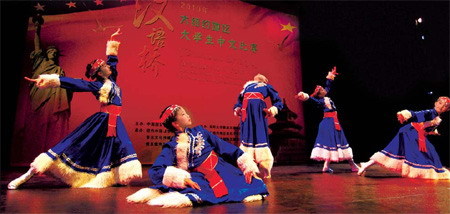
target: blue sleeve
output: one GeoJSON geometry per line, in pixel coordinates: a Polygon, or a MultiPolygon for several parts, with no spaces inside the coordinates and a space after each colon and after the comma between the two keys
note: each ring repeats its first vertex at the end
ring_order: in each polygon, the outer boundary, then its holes
{"type": "Polygon", "coordinates": [[[110,67],[112,73],[110,77],[114,82],[116,82],[118,74],[117,67],[118,61],[118,57],[114,55],[108,55],[107,58],[107,62],[106,62],[110,67]]]}
{"type": "Polygon", "coordinates": [[[236,165],[237,160],[240,156],[244,154],[244,153],[241,149],[230,143],[223,140],[217,136],[211,133],[205,129],[203,129],[204,133],[207,135],[207,139],[210,144],[214,147],[214,151],[221,157],[228,162],[234,165],[236,165]]]}
{"type": "Polygon", "coordinates": [[[275,106],[280,110],[283,108],[283,104],[281,99],[278,94],[278,93],[271,85],[267,85],[268,92],[268,96],[270,97],[272,105],[275,106]]]}
{"type": "Polygon", "coordinates": [[[415,111],[410,111],[412,115],[411,119],[409,120],[412,122],[423,122],[432,120],[436,117],[438,116],[438,115],[435,109],[427,109],[429,110],[415,111]]]}
{"type": "Polygon", "coordinates": [[[325,104],[324,101],[324,99],[322,98],[318,99],[314,97],[310,96],[308,100],[309,101],[314,102],[314,104],[315,104],[317,108],[319,108],[323,109],[325,104]]]}
{"type": "Polygon", "coordinates": [[[148,171],[149,176],[153,184],[157,185],[162,184],[163,176],[164,178],[165,171],[168,166],[174,166],[175,164],[175,157],[173,152],[173,148],[167,144],[165,144],[162,149],[161,153],[159,155],[156,159],[154,163],[148,171]]]}
{"type": "Polygon", "coordinates": [[[234,105],[233,110],[238,107],[242,108],[240,107],[242,107],[243,96],[244,95],[240,93],[237,100],[237,103],[234,105]]]}
{"type": "Polygon", "coordinates": [[[323,88],[328,92],[326,93],[330,93],[332,84],[333,82],[333,80],[327,79],[325,83],[325,87],[323,88]]]}
{"type": "Polygon", "coordinates": [[[99,91],[103,84],[103,83],[97,81],[93,82],[80,79],[76,79],[68,77],[59,77],[61,85],[59,86],[62,88],[77,92],[94,92],[99,91]]]}

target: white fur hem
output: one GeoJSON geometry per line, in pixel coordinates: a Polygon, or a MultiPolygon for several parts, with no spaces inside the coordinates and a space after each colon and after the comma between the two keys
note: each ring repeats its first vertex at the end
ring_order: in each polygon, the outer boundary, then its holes
{"type": "Polygon", "coordinates": [[[184,179],[185,180],[187,178],[191,178],[190,173],[182,169],[177,168],[172,166],[168,166],[165,171],[162,183],[167,186],[169,187],[178,188],[186,188],[184,179]]]}
{"type": "Polygon", "coordinates": [[[258,167],[254,161],[252,156],[249,155],[251,154],[245,153],[244,154],[240,156],[237,160],[238,167],[242,170],[241,171],[245,174],[249,172],[255,173],[259,173],[258,167]]]}
{"type": "Polygon", "coordinates": [[[407,160],[403,159],[398,159],[392,158],[386,155],[381,152],[376,152],[370,159],[374,161],[378,164],[392,171],[401,173],[402,177],[414,178],[431,179],[450,179],[450,171],[444,168],[440,169],[445,171],[441,173],[436,172],[433,168],[421,168],[413,167],[414,163],[409,162],[409,165],[407,160]]]}
{"type": "Polygon", "coordinates": [[[38,81],[36,85],[39,88],[55,88],[60,86],[61,84],[59,79],[59,75],[55,74],[42,74],[41,76],[40,74],[37,80],[38,81]]]}
{"type": "Polygon", "coordinates": [[[352,150],[349,146],[347,149],[339,149],[338,147],[337,151],[333,151],[325,149],[318,147],[314,147],[311,153],[311,159],[319,161],[326,161],[339,162],[345,160],[352,160],[353,158],[352,150]]]}
{"type": "Polygon", "coordinates": [[[178,168],[185,170],[187,170],[188,166],[188,158],[187,158],[189,150],[190,143],[189,142],[190,138],[189,137],[186,133],[181,133],[177,138],[177,143],[176,150],[177,164],[178,168]]]}
{"type": "Polygon", "coordinates": [[[185,195],[178,192],[169,192],[161,195],[149,201],[147,204],[151,206],[160,206],[163,208],[167,208],[171,207],[174,208],[189,207],[193,206],[193,205],[190,199],[185,195]]]}
{"type": "Polygon", "coordinates": [[[118,55],[118,50],[120,45],[120,41],[110,40],[107,42],[106,55],[118,55]]]}

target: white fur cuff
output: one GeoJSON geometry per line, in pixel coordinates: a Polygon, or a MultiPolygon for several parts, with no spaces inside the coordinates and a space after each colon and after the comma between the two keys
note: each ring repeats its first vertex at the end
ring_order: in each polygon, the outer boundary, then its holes
{"type": "Polygon", "coordinates": [[[169,187],[178,188],[186,188],[184,179],[185,180],[187,178],[191,178],[190,174],[186,171],[172,166],[168,166],[165,171],[162,183],[167,186],[169,187]]]}
{"type": "Polygon", "coordinates": [[[336,75],[331,72],[328,72],[328,76],[327,74],[326,79],[333,80],[334,80],[336,75]]]}
{"type": "Polygon", "coordinates": [[[118,55],[118,50],[120,45],[120,41],[110,40],[107,42],[106,55],[118,55]]]}
{"type": "Polygon", "coordinates": [[[268,109],[268,110],[271,114],[272,118],[273,117],[278,114],[278,108],[275,106],[273,106],[268,109]]]}
{"type": "Polygon", "coordinates": [[[431,126],[438,126],[441,122],[442,120],[439,116],[433,119],[434,120],[424,122],[424,128],[427,128],[431,126]]]}
{"type": "Polygon", "coordinates": [[[297,98],[302,101],[305,101],[309,99],[309,95],[307,93],[303,92],[299,92],[297,95],[297,98]]]}
{"type": "Polygon", "coordinates": [[[412,116],[411,112],[407,110],[403,110],[401,111],[400,111],[396,114],[399,114],[403,116],[405,120],[407,120],[411,118],[412,116]]]}
{"type": "Polygon", "coordinates": [[[37,87],[42,89],[47,88],[55,88],[60,86],[61,84],[60,85],[59,75],[55,74],[41,74],[43,75],[39,75],[36,85],[37,87]]]}
{"type": "Polygon", "coordinates": [[[247,153],[242,154],[237,160],[237,162],[238,166],[245,175],[248,172],[259,173],[259,170],[251,155],[247,153]]]}

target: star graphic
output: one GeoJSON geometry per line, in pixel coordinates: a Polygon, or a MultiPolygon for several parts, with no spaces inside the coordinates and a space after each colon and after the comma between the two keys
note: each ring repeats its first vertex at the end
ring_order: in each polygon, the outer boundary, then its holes
{"type": "Polygon", "coordinates": [[[71,1],[68,3],[65,4],[70,8],[74,7],[75,9],[76,7],[76,2],[71,2],[71,1]]]}
{"type": "Polygon", "coordinates": [[[36,6],[34,6],[36,9],[37,10],[45,11],[44,10],[45,5],[42,5],[39,3],[38,2],[36,6]]]}
{"type": "Polygon", "coordinates": [[[286,30],[291,31],[289,32],[293,32],[293,29],[296,28],[298,27],[296,27],[291,25],[290,22],[286,25],[281,24],[281,25],[283,28],[282,27],[281,31],[286,30]]]}
{"type": "Polygon", "coordinates": [[[94,1],[98,7],[98,5],[103,5],[103,2],[102,4],[103,0],[94,0],[94,1]]]}

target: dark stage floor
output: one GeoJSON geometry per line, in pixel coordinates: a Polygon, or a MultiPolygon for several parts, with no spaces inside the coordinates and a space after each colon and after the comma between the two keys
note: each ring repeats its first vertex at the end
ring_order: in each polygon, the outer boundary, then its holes
{"type": "MultiPolygon", "coordinates": [[[[71,189],[55,179],[45,176],[34,177],[19,190],[6,190],[6,186],[9,181],[18,176],[25,168],[1,173],[1,204],[0,211],[8,213],[118,213],[190,213],[450,213],[450,180],[427,180],[402,178],[377,166],[370,168],[363,178],[349,172],[347,164],[333,164],[332,166],[335,171],[332,175],[320,173],[321,165],[285,166],[274,166],[272,179],[266,182],[270,193],[266,200],[262,202],[222,204],[218,205],[189,208],[167,209],[149,206],[145,204],[128,204],[124,198],[150,183],[146,174],[143,179],[134,182],[128,187],[113,187],[101,189],[71,189]]],[[[149,167],[145,167],[145,173],[149,167]]]]}

